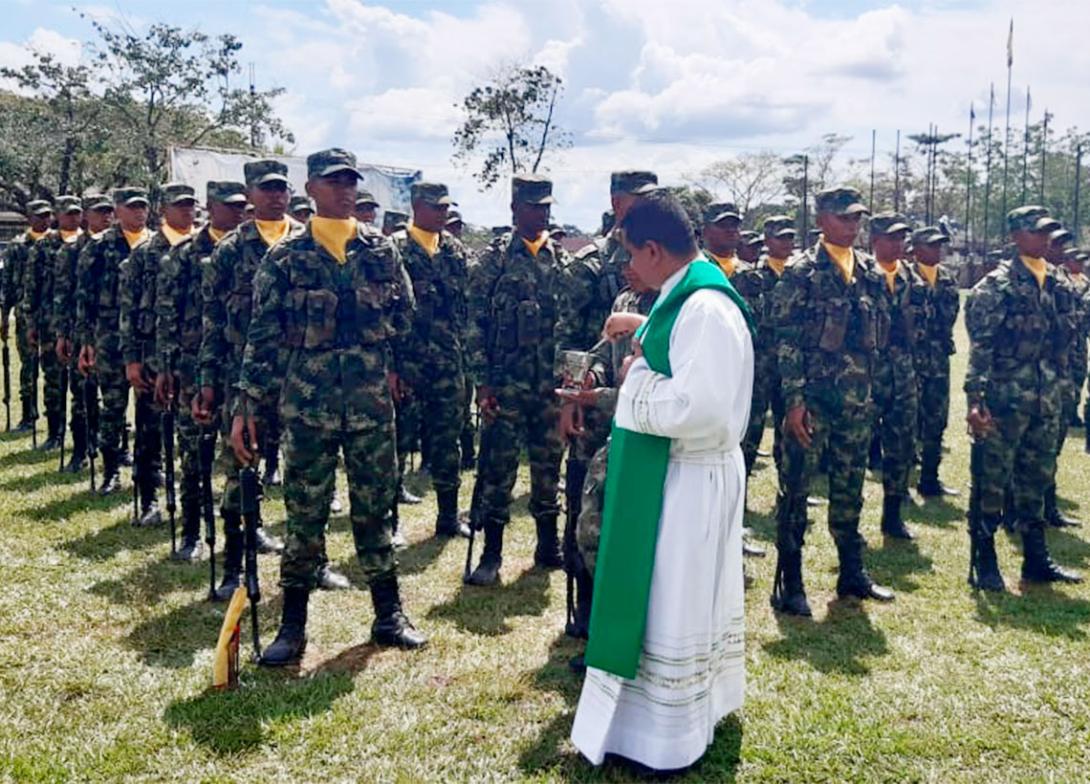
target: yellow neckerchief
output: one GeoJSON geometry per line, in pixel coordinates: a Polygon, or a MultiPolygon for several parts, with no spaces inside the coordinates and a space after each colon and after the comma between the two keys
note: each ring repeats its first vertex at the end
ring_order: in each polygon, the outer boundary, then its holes
{"type": "Polygon", "coordinates": [[[177,230],[164,220],[159,228],[161,232],[167,240],[171,247],[173,247],[183,240],[189,237],[193,232],[192,226],[185,230],[177,230]]]}
{"type": "Polygon", "coordinates": [[[724,273],[729,278],[734,274],[736,267],[736,257],[734,253],[722,256],[712,253],[709,249],[708,253],[712,258],[720,267],[724,273]]]}
{"type": "Polygon", "coordinates": [[[331,255],[341,264],[347,263],[347,243],[357,232],[357,221],[353,216],[345,219],[328,218],[315,215],[309,220],[309,227],[315,240],[331,255]]]}
{"type": "Polygon", "coordinates": [[[271,247],[281,240],[287,235],[289,227],[289,223],[286,217],[279,220],[267,220],[255,219],[254,223],[259,233],[267,246],[271,247]]]}
{"type": "Polygon", "coordinates": [[[438,253],[440,242],[440,236],[439,232],[428,231],[421,228],[410,222],[407,228],[408,233],[416,242],[430,257],[434,257],[438,253]]]}
{"type": "Polygon", "coordinates": [[[129,246],[130,250],[147,239],[149,235],[149,230],[145,227],[136,232],[132,232],[122,229],[122,232],[129,246]]]}
{"type": "Polygon", "coordinates": [[[109,229],[109,227],[96,233],[90,233],[90,237],[96,240],[103,236],[109,229]]]}
{"type": "Polygon", "coordinates": [[[82,233],[82,229],[77,227],[76,229],[70,230],[57,229],[64,243],[69,244],[75,242],[82,233]]]}
{"type": "Polygon", "coordinates": [[[841,246],[833,244],[826,240],[822,239],[822,245],[826,251],[834,265],[838,268],[841,273],[845,283],[849,284],[853,283],[854,267],[855,260],[853,251],[850,246],[841,246]]]}
{"type": "Polygon", "coordinates": [[[938,265],[929,265],[918,262],[916,266],[918,272],[928,285],[932,288],[936,286],[938,270],[938,265]]]}
{"type": "Polygon", "coordinates": [[[787,262],[787,258],[776,258],[770,256],[766,258],[766,262],[769,268],[773,270],[777,278],[782,277],[787,262]]]}
{"type": "Polygon", "coordinates": [[[219,230],[209,224],[208,231],[209,235],[213,242],[213,244],[217,244],[229,232],[226,230],[219,230]]]}
{"type": "Polygon", "coordinates": [[[1035,278],[1040,288],[1044,289],[1047,267],[1047,263],[1044,258],[1020,255],[1020,259],[1027,269],[1035,278]]]}
{"type": "Polygon", "coordinates": [[[37,232],[31,229],[27,229],[27,235],[31,243],[32,242],[36,242],[44,237],[48,232],[48,230],[41,232],[37,232]]]}
{"type": "Polygon", "coordinates": [[[877,261],[884,273],[888,290],[891,294],[895,292],[896,280],[900,267],[900,261],[895,259],[889,262],[877,261]]]}
{"type": "Polygon", "coordinates": [[[532,256],[536,258],[539,252],[546,242],[549,236],[547,232],[543,231],[538,237],[538,238],[532,241],[524,238],[521,238],[526,247],[530,252],[532,256]]]}

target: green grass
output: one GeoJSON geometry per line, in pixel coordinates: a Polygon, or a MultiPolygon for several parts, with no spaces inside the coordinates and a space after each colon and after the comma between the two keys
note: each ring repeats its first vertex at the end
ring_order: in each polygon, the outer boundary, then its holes
{"type": "MultiPolygon", "coordinates": [[[[169,531],[130,528],[126,497],[90,500],[84,482],[54,476],[57,460],[28,453],[29,439],[0,435],[0,565],[0,779],[18,781],[325,781],[500,781],[629,780],[625,768],[592,769],[567,740],[580,685],[565,664],[581,647],[563,636],[564,576],[531,570],[532,528],[526,510],[527,478],[521,474],[501,587],[489,590],[461,586],[464,542],[438,543],[428,537],[435,514],[433,493],[419,507],[401,507],[410,546],[400,557],[405,607],[432,643],[415,654],[368,645],[372,611],[365,591],[315,595],[311,603],[310,648],[297,674],[244,668],[242,690],[210,693],[211,657],[223,610],[204,601],[208,562],[189,567],[168,562],[169,531]]],[[[863,530],[872,547],[867,560],[875,578],[898,589],[897,601],[888,606],[834,603],[835,553],[818,508],[805,555],[813,621],[777,618],[767,606],[774,558],[746,562],[757,582],[747,595],[748,696],[743,712],[721,724],[713,747],[687,781],[1089,781],[1090,731],[1090,585],[976,597],[966,586],[968,550],[962,497],[914,507],[907,517],[920,538],[914,543],[883,546],[878,531],[882,487],[871,476],[867,483],[863,530]]],[[[1061,460],[1060,491],[1068,512],[1090,518],[1090,497],[1080,434],[1074,433],[1061,460]]],[[[955,390],[943,478],[966,491],[968,458],[963,399],[955,390]]],[[[766,460],[750,490],[751,524],[772,551],[774,472],[766,460]]],[[[276,557],[263,556],[260,564],[268,601],[262,606],[262,633],[271,641],[281,608],[276,557]]],[[[1086,532],[1049,533],[1055,556],[1064,565],[1087,569],[1090,551],[1086,532]]],[[[334,518],[328,544],[332,560],[360,584],[346,519],[334,518]]],[[[1020,557],[1014,543],[1000,535],[1000,562],[1010,585],[1016,582],[1020,557]]],[[[283,506],[279,496],[265,507],[274,532],[282,533],[283,506]]],[[[964,373],[965,341],[960,331],[954,390],[964,373]]]]}

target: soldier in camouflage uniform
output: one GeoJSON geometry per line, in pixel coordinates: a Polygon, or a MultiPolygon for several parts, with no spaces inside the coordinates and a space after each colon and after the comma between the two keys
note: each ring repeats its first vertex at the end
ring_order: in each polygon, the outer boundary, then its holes
{"type": "Polygon", "coordinates": [[[884,279],[870,258],[852,248],[862,215],[867,212],[856,189],[841,187],[820,192],[815,199],[817,222],[823,233],[818,243],[788,266],[773,293],[772,313],[778,344],[778,358],[786,409],[782,466],[776,512],[778,561],[771,605],[786,614],[811,616],[802,580],[802,550],[807,522],[807,492],[822,452],[827,456],[829,487],[828,523],[837,547],[840,565],[837,595],[892,601],[893,592],[872,582],[863,565],[864,542],[859,527],[867,449],[873,421],[871,389],[881,324],[889,319],[884,279]]]}
{"type": "Polygon", "coordinates": [[[103,460],[103,480],[98,492],[102,495],[109,495],[120,490],[119,470],[128,401],[129,385],[121,349],[119,330],[121,301],[119,295],[120,267],[136,246],[148,239],[149,235],[146,225],[148,206],[147,192],[143,188],[123,187],[114,190],[114,204],[118,222],[82,249],[77,264],[75,341],[81,345],[77,369],[85,376],[95,374],[101,395],[100,432],[99,445],[103,460]]]}
{"type": "Polygon", "coordinates": [[[905,260],[905,240],[910,227],[905,216],[888,212],[873,216],[870,222],[871,242],[877,267],[885,279],[881,294],[889,317],[888,326],[878,334],[878,349],[873,376],[872,393],[876,410],[876,429],[881,445],[883,485],[882,533],[888,537],[907,540],[914,538],[902,519],[901,511],[909,491],[909,476],[914,462],[919,404],[914,352],[923,318],[925,293],[922,282],[905,260]]]}
{"type": "Polygon", "coordinates": [[[297,221],[305,224],[314,213],[313,203],[310,198],[304,195],[291,196],[288,210],[292,218],[297,221]]]}
{"type": "Polygon", "coordinates": [[[57,198],[56,205],[58,227],[50,231],[30,248],[24,274],[22,309],[24,319],[28,327],[28,340],[33,349],[38,353],[43,384],[43,399],[47,423],[47,440],[38,446],[43,450],[50,450],[59,447],[65,417],[67,413],[65,383],[60,362],[55,352],[56,336],[53,314],[53,301],[55,294],[55,270],[56,258],[68,245],[76,243],[81,233],[82,206],[78,197],[65,195],[57,198]]]}
{"type": "Polygon", "coordinates": [[[705,207],[702,228],[700,234],[703,247],[710,260],[718,264],[728,278],[732,278],[736,272],[749,268],[750,265],[741,262],[736,253],[741,240],[740,228],[742,217],[741,213],[735,204],[728,202],[714,202],[705,207]]]}
{"type": "Polygon", "coordinates": [[[398,231],[403,230],[407,227],[409,220],[409,215],[403,212],[388,209],[384,211],[383,220],[381,231],[383,235],[389,236],[398,231]]]}
{"type": "Polygon", "coordinates": [[[1023,540],[1023,582],[1078,582],[1082,578],[1057,566],[1050,557],[1045,540],[1044,491],[1054,471],[1062,396],[1061,386],[1069,345],[1072,307],[1069,292],[1043,258],[1055,223],[1041,206],[1026,206],[1013,209],[1007,216],[1008,228],[1017,247],[1017,257],[993,270],[974,287],[965,311],[970,342],[969,367],[964,387],[968,400],[968,424],[974,440],[971,459],[972,491],[969,512],[971,547],[970,585],[985,590],[1003,592],[1006,587],[997,565],[994,538],[1004,510],[1004,493],[1011,484],[1010,518],[1023,540]]]}
{"type": "Polygon", "coordinates": [[[49,230],[53,214],[51,205],[46,200],[31,200],[26,207],[30,225],[27,231],[13,239],[6,249],[0,283],[0,339],[7,342],[10,316],[14,310],[16,347],[20,362],[19,387],[22,415],[14,432],[21,433],[30,432],[35,427],[38,415],[36,390],[38,365],[37,358],[38,350],[28,342],[28,332],[31,326],[27,323],[24,310],[22,306],[27,264],[32,246],[44,237],[49,230]]]}
{"type": "Polygon", "coordinates": [[[256,429],[247,413],[279,402],[285,433],[285,496],[288,534],[281,565],[284,606],[280,632],[261,658],[265,665],[278,666],[297,661],[305,648],[307,607],[321,558],[338,454],[343,454],[349,487],[352,529],[359,561],[370,587],[375,614],[371,637],[379,644],[418,648],[426,641],[401,610],[395,555],[391,543],[396,457],[392,392],[396,387],[397,342],[408,332],[414,307],[413,290],[394,244],[369,225],[358,223],[352,215],[359,174],[354,155],[338,148],[309,155],[307,190],[318,208],[305,230],[278,243],[263,259],[254,283],[254,309],[248,332],[231,440],[237,457],[243,464],[256,457],[243,442],[244,429],[256,443],[256,429]]]}
{"type": "Polygon", "coordinates": [[[559,405],[553,392],[558,382],[554,368],[557,343],[555,328],[559,314],[567,255],[546,233],[553,196],[551,181],[540,176],[527,175],[512,178],[512,210],[516,230],[496,239],[482,255],[470,280],[469,362],[484,423],[481,438],[479,517],[485,531],[485,546],[479,565],[468,579],[471,584],[488,585],[498,582],[504,529],[510,518],[511,492],[517,475],[520,437],[524,439],[530,456],[531,482],[530,510],[537,528],[536,566],[556,569],[562,566],[557,537],[559,469],[564,445],[557,429],[559,405]]]}
{"type": "Polygon", "coordinates": [[[739,232],[739,242],[737,250],[738,259],[743,262],[751,268],[755,266],[759,261],[764,242],[761,234],[755,231],[749,230],[739,232]]]}
{"type": "Polygon", "coordinates": [[[380,205],[373,195],[366,191],[360,191],[356,197],[354,215],[359,222],[373,225],[375,221],[377,210],[380,205]]]}
{"type": "Polygon", "coordinates": [[[1080,417],[1079,412],[1083,387],[1086,381],[1088,369],[1087,339],[1090,334],[1090,281],[1085,274],[1084,263],[1088,255],[1074,246],[1065,250],[1064,266],[1079,296],[1084,316],[1080,332],[1076,337],[1074,350],[1071,356],[1072,365],[1072,376],[1075,381],[1074,412],[1069,421],[1070,426],[1075,427],[1084,425],[1084,419],[1080,417]]]}
{"type": "Polygon", "coordinates": [[[466,301],[468,284],[465,247],[444,229],[451,200],[445,184],[418,182],[411,186],[413,218],[407,229],[391,236],[413,285],[416,307],[411,329],[399,347],[400,377],[406,388],[398,411],[404,418],[397,421],[400,459],[402,421],[426,427],[428,464],[437,496],[438,512],[435,531],[438,536],[468,536],[470,530],[458,521],[459,447],[466,391],[463,359],[467,318],[466,301]]]}
{"type": "Polygon", "coordinates": [[[77,473],[82,470],[90,453],[97,448],[98,416],[98,390],[93,378],[84,378],[78,371],[76,363],[82,345],[75,341],[76,281],[78,258],[88,244],[97,239],[109,228],[113,218],[113,203],[107,195],[96,194],[84,198],[83,211],[86,221],[86,228],[73,242],[65,244],[55,256],[53,316],[53,324],[57,334],[55,352],[59,362],[69,367],[69,379],[72,402],[70,424],[73,446],[70,462],[62,469],[67,473],[77,473]]]}
{"type": "MultiPolygon", "coordinates": [[[[201,426],[210,429],[217,421],[217,412],[226,412],[219,421],[224,438],[216,461],[226,477],[219,510],[224,522],[225,542],[241,541],[242,532],[239,463],[227,439],[230,416],[238,398],[238,383],[247,333],[252,316],[254,276],[262,259],[273,245],[302,233],[304,226],[285,215],[289,203],[287,167],[278,160],[264,159],[247,162],[243,167],[248,200],[255,208],[255,218],[245,221],[218,243],[210,256],[201,265],[202,332],[198,359],[201,390],[191,405],[192,418],[201,426]]],[[[262,406],[248,412],[257,426],[257,445],[265,451],[268,423],[277,420],[276,401],[273,397],[262,406]]],[[[326,588],[348,588],[347,579],[328,569],[326,564],[319,583],[326,588]]],[[[259,526],[258,543],[262,553],[280,552],[283,545],[259,526]]],[[[234,581],[226,580],[216,598],[228,600],[234,589],[234,581]]]]}
{"type": "Polygon", "coordinates": [[[913,232],[912,241],[916,272],[922,281],[923,301],[923,320],[914,353],[919,395],[918,433],[921,468],[917,490],[924,498],[957,495],[957,491],[944,486],[939,479],[939,467],[942,456],[942,442],[948,419],[950,391],[950,357],[955,351],[953,332],[960,306],[958,285],[954,275],[941,265],[943,247],[950,239],[935,227],[923,227],[913,232]]]}
{"type": "MultiPolygon", "coordinates": [[[[245,187],[241,182],[214,181],[207,184],[207,208],[210,220],[197,233],[180,241],[164,257],[158,274],[156,303],[156,344],[159,372],[156,378],[155,397],[157,404],[164,409],[177,403],[176,427],[180,465],[180,495],[183,521],[181,546],[173,556],[178,561],[197,561],[203,554],[201,538],[200,425],[191,414],[193,398],[199,393],[199,354],[201,343],[203,310],[201,276],[217,244],[242,222],[246,202],[245,187]]],[[[239,584],[242,559],[241,532],[227,532],[224,559],[224,587],[239,584]]]]}

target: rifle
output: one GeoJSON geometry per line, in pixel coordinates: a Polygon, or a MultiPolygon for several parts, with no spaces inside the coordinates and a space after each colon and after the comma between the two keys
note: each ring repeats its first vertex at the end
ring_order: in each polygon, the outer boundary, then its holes
{"type": "MultiPolygon", "coordinates": [[[[172,397],[164,408],[161,418],[163,446],[165,465],[165,487],[166,507],[169,515],[171,535],[171,556],[175,555],[177,551],[176,544],[176,503],[175,480],[175,425],[174,402],[172,397]]],[[[172,373],[169,361],[164,371],[168,374],[172,373]]]]}
{"type": "Polygon", "coordinates": [[[981,497],[982,493],[980,476],[981,464],[981,439],[977,438],[970,430],[970,480],[971,490],[967,514],[970,537],[970,558],[968,582],[972,586],[976,586],[976,576],[975,569],[977,561],[978,539],[978,530],[983,524],[981,517],[981,497]]]}
{"type": "Polygon", "coordinates": [[[140,399],[140,393],[134,389],[134,405],[135,409],[134,420],[134,431],[132,461],[132,501],[134,526],[140,521],[139,507],[139,486],[142,479],[142,470],[141,466],[142,458],[143,420],[142,412],[143,408],[140,399]]]}
{"type": "Polygon", "coordinates": [[[62,401],[62,409],[60,413],[60,420],[58,424],[58,434],[60,445],[60,462],[58,471],[63,472],[65,465],[65,449],[66,433],[69,385],[69,373],[67,363],[63,363],[60,369],[60,381],[62,401]]]}
{"type": "Polygon", "coordinates": [[[214,457],[215,439],[215,430],[211,427],[201,427],[199,454],[200,463],[201,511],[205,526],[205,541],[210,551],[210,581],[209,600],[214,602],[216,585],[215,554],[215,517],[212,486],[212,469],[214,457]]]}
{"type": "Polygon", "coordinates": [[[37,346],[32,350],[31,357],[32,376],[31,399],[31,412],[32,434],[32,448],[37,448],[37,430],[38,408],[38,388],[39,358],[37,346]]]}
{"type": "Polygon", "coordinates": [[[83,382],[83,391],[85,410],[85,425],[87,444],[87,454],[89,462],[90,484],[91,493],[95,492],[96,487],[95,470],[95,457],[97,449],[97,445],[91,418],[92,407],[96,402],[96,388],[92,377],[88,375],[83,382]]]}
{"type": "Polygon", "coordinates": [[[240,470],[240,509],[244,525],[244,549],[245,587],[250,606],[252,640],[254,652],[254,661],[259,661],[261,654],[258,607],[261,597],[258,570],[257,547],[257,531],[260,520],[259,482],[256,470],[253,465],[248,465],[240,470]]]}
{"type": "Polygon", "coordinates": [[[1090,454],[1090,406],[1084,409],[1084,415],[1083,419],[1085,435],[1085,440],[1084,451],[1088,454],[1090,454]]]}
{"type": "Polygon", "coordinates": [[[480,498],[482,491],[482,467],[485,463],[488,446],[491,440],[491,426],[485,426],[480,429],[480,435],[471,504],[469,514],[469,523],[470,533],[463,576],[463,582],[467,582],[472,572],[472,562],[476,530],[483,525],[480,519],[480,498]]]}
{"type": "Polygon", "coordinates": [[[2,346],[3,388],[3,402],[5,410],[6,423],[5,432],[11,432],[11,385],[10,370],[11,362],[9,345],[5,339],[2,346]]]}
{"type": "Polygon", "coordinates": [[[588,467],[587,461],[573,456],[576,447],[575,438],[569,440],[569,448],[566,466],[565,483],[566,516],[563,540],[563,549],[566,577],[566,635],[573,637],[584,637],[587,632],[578,628],[575,593],[579,562],[576,543],[576,527],[581,508],[583,487],[588,467]]]}

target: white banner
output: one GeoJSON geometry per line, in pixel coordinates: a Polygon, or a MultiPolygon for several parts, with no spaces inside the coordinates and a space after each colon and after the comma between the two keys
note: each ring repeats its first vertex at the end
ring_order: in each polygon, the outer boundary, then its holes
{"type": "MultiPolygon", "coordinates": [[[[288,177],[295,194],[305,194],[305,185],[307,177],[305,157],[270,155],[259,156],[244,152],[234,152],[201,148],[171,147],[169,151],[171,180],[185,183],[194,187],[200,199],[204,198],[207,182],[213,180],[244,181],[243,166],[247,161],[259,158],[271,158],[282,162],[288,167],[288,177]]],[[[421,178],[421,171],[370,164],[361,164],[357,167],[365,177],[360,189],[370,192],[381,205],[375,225],[381,225],[383,211],[388,208],[408,213],[410,204],[410,185],[421,178]]]]}

